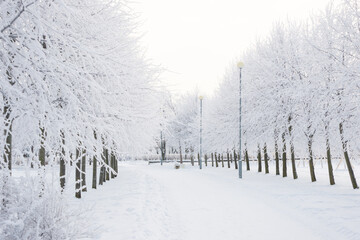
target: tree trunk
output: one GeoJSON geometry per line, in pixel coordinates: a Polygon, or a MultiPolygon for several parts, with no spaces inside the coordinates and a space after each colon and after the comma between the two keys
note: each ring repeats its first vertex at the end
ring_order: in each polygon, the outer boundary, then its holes
{"type": "Polygon", "coordinates": [[[208,158],[206,153],[204,156],[205,161],[205,165],[207,168],[207,162],[208,158]]]}
{"type": "MultiPolygon", "coordinates": [[[[223,154],[221,154],[222,168],[224,168],[224,161],[223,154]]],[[[219,160],[220,158],[220,153],[219,155],[219,160]]]]}
{"type": "Polygon", "coordinates": [[[162,161],[161,164],[165,161],[166,155],[166,141],[161,139],[161,157],[162,161]]]}
{"type": "Polygon", "coordinates": [[[115,166],[115,177],[119,176],[118,175],[118,160],[114,154],[115,166]]]}
{"type": "MultiPolygon", "coordinates": [[[[97,188],[97,160],[96,153],[96,149],[94,146],[93,166],[93,170],[92,183],[92,188],[95,189],[97,188]]],[[[94,139],[97,140],[97,135],[95,129],[93,133],[94,135],[94,139]]]]}
{"type": "Polygon", "coordinates": [[[9,170],[11,176],[12,164],[12,120],[10,119],[11,109],[6,98],[4,97],[5,104],[3,112],[4,116],[4,122],[5,128],[4,133],[5,137],[4,158],[4,162],[7,163],[7,166],[6,166],[9,170]]]}
{"type": "Polygon", "coordinates": [[[111,178],[115,178],[115,156],[113,150],[111,153],[111,163],[112,167],[111,178]]]}
{"type": "Polygon", "coordinates": [[[349,157],[347,147],[347,142],[344,138],[343,123],[341,123],[339,124],[339,128],[342,144],[342,146],[344,154],[346,165],[348,169],[349,174],[352,184],[353,188],[355,189],[359,188],[357,184],[357,183],[353,170],[349,157]]]}
{"type": "Polygon", "coordinates": [[[40,127],[41,135],[41,143],[39,151],[39,161],[41,165],[41,166],[45,166],[45,146],[44,148],[45,140],[45,129],[40,127]]]}
{"type": "Polygon", "coordinates": [[[211,153],[211,157],[212,167],[214,167],[214,155],[215,154],[211,153]]]}
{"type": "Polygon", "coordinates": [[[191,163],[193,167],[194,165],[194,159],[192,154],[191,156],[191,163]]]}
{"type": "Polygon", "coordinates": [[[258,144],[258,152],[257,156],[258,162],[258,172],[262,172],[262,168],[261,157],[261,153],[260,144],[258,144]]]}
{"type": "Polygon", "coordinates": [[[230,165],[230,159],[229,152],[227,152],[227,158],[228,168],[232,167],[230,165]]]}
{"type": "Polygon", "coordinates": [[[106,163],[105,161],[106,165],[106,169],[105,167],[106,173],[106,181],[109,181],[110,179],[110,173],[109,158],[109,151],[110,150],[106,149],[106,153],[105,157],[106,163]]]}
{"type": "Polygon", "coordinates": [[[103,148],[102,154],[101,156],[102,160],[100,169],[99,180],[99,185],[103,185],[104,181],[106,180],[105,177],[105,162],[106,156],[105,158],[106,150],[104,146],[103,148]]]}
{"type": "Polygon", "coordinates": [[[200,154],[199,153],[197,154],[198,160],[198,164],[200,167],[200,154]]]}
{"type": "Polygon", "coordinates": [[[267,151],[267,146],[265,142],[264,147],[264,156],[265,170],[265,174],[268,174],[269,172],[269,164],[268,159],[269,161],[267,151]]]}
{"type": "Polygon", "coordinates": [[[297,179],[298,177],[296,168],[295,157],[293,142],[290,143],[291,159],[292,167],[293,175],[293,179],[297,179]]]}
{"type": "Polygon", "coordinates": [[[81,198],[81,171],[80,173],[81,167],[81,165],[80,150],[78,146],[76,149],[76,157],[75,174],[75,197],[77,198],[81,198]]]}
{"type": "Polygon", "coordinates": [[[216,151],[215,153],[215,162],[217,168],[218,166],[218,157],[216,151]]]}
{"type": "Polygon", "coordinates": [[[184,163],[183,162],[182,155],[181,146],[179,142],[179,148],[180,160],[180,164],[184,163]]]}
{"type": "Polygon", "coordinates": [[[280,171],[279,160],[279,153],[277,140],[275,140],[275,159],[276,171],[276,175],[280,175],[280,171]]]}
{"type": "Polygon", "coordinates": [[[247,148],[245,148],[245,159],[247,171],[250,171],[250,166],[248,152],[247,148]]]}
{"type": "Polygon", "coordinates": [[[106,172],[107,166],[105,162],[102,166],[103,169],[102,180],[104,184],[106,181],[106,172]]]}
{"type": "Polygon", "coordinates": [[[103,185],[104,181],[104,165],[103,164],[105,163],[102,163],[101,168],[100,166],[99,181],[99,185],[103,185]]]}
{"type": "MultiPolygon", "coordinates": [[[[8,167],[9,171],[9,175],[11,176],[12,164],[12,126],[11,113],[11,109],[8,98],[4,96],[3,95],[4,106],[3,111],[4,121],[4,125],[5,129],[4,130],[5,140],[4,153],[3,158],[4,156],[4,163],[8,165],[3,167],[8,167]]],[[[8,76],[9,83],[12,85],[14,84],[10,68],[6,72],[8,76]]]]}
{"type": "Polygon", "coordinates": [[[109,178],[112,179],[113,177],[113,168],[114,170],[113,161],[113,155],[112,151],[110,151],[109,158],[109,178]]]}
{"type": "Polygon", "coordinates": [[[82,190],[83,192],[87,192],[86,183],[86,150],[87,149],[83,148],[82,155],[82,159],[81,163],[82,169],[81,167],[82,174],[81,172],[82,184],[82,190]]]}
{"type": "Polygon", "coordinates": [[[331,156],[330,145],[330,141],[328,136],[326,136],[326,140],[327,156],[327,161],[329,177],[330,185],[334,185],[335,183],[335,181],[333,171],[331,156]]]}
{"type": "Polygon", "coordinates": [[[286,147],[285,132],[282,135],[283,149],[282,154],[283,170],[283,177],[287,177],[287,160],[286,151],[286,147]]]}
{"type": "Polygon", "coordinates": [[[92,184],[92,188],[95,189],[97,188],[97,159],[95,154],[93,157],[93,169],[92,184]]]}
{"type": "Polygon", "coordinates": [[[115,156],[113,150],[111,153],[111,178],[114,178],[115,176],[114,171],[115,173],[115,156]]]}
{"type": "Polygon", "coordinates": [[[308,138],[308,142],[309,164],[311,180],[313,182],[317,181],[316,180],[316,178],[315,173],[313,160],[312,145],[312,138],[310,138],[312,137],[308,138]]]}
{"type": "Polygon", "coordinates": [[[40,183],[42,186],[40,196],[42,196],[44,192],[45,188],[45,170],[46,172],[45,165],[45,146],[44,148],[45,140],[45,132],[44,128],[40,128],[41,132],[41,142],[39,152],[39,162],[41,167],[40,167],[39,171],[40,179],[40,183]]]}
{"type": "Polygon", "coordinates": [[[234,157],[235,169],[239,169],[238,168],[237,155],[235,149],[234,151],[234,157]]]}
{"type": "Polygon", "coordinates": [[[289,128],[290,142],[290,146],[291,160],[293,176],[293,179],[297,179],[298,177],[296,169],[295,159],[294,146],[292,132],[292,125],[290,124],[291,118],[290,116],[289,119],[289,126],[288,130],[289,128]]]}
{"type": "Polygon", "coordinates": [[[65,188],[65,176],[66,172],[65,159],[65,147],[64,149],[65,143],[65,136],[63,131],[61,131],[62,147],[60,161],[60,186],[62,190],[65,188]]]}

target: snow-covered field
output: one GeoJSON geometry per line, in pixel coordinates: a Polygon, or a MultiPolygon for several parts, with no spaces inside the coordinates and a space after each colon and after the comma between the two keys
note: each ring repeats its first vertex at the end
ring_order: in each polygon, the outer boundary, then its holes
{"type": "Polygon", "coordinates": [[[133,239],[144,240],[187,240],[198,239],[215,240],[224,239],[228,240],[235,239],[257,240],[268,239],[324,239],[328,240],[335,239],[360,239],[360,191],[352,189],[346,172],[342,170],[335,171],[337,185],[329,187],[326,175],[326,168],[317,169],[318,182],[314,183],[310,182],[307,168],[299,168],[300,179],[294,181],[289,177],[285,179],[272,173],[268,175],[255,172],[255,165],[251,172],[244,172],[243,180],[237,179],[237,171],[233,169],[208,167],[200,171],[196,166],[187,165],[180,169],[174,169],[174,163],[169,163],[162,166],[157,164],[149,165],[144,162],[124,162],[119,167],[119,177],[105,184],[96,191],[92,190],[83,195],[83,199],[79,200],[74,199],[73,208],[82,203],[92,206],[93,217],[101,227],[99,239],[108,240],[129,240],[133,239]]]}

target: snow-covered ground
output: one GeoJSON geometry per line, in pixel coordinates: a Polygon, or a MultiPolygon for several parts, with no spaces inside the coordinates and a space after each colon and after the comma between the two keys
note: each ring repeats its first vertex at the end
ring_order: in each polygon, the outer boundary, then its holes
{"type": "Polygon", "coordinates": [[[102,227],[99,238],[105,240],[129,240],[133,239],[142,240],[193,240],[204,239],[208,240],[255,239],[259,240],[266,239],[308,239],[337,239],[360,239],[360,191],[352,189],[346,172],[342,170],[335,171],[337,185],[329,187],[326,175],[326,168],[317,169],[318,182],[311,183],[308,176],[308,168],[299,168],[300,179],[294,181],[289,177],[285,179],[272,173],[268,175],[255,172],[255,165],[251,172],[244,172],[243,180],[237,179],[237,171],[233,169],[208,167],[201,170],[188,164],[183,168],[174,170],[174,164],[170,163],[163,166],[157,164],[149,165],[144,162],[127,162],[119,164],[119,178],[106,183],[96,191],[90,191],[84,195],[83,200],[74,200],[74,203],[85,203],[93,206],[92,211],[96,220],[102,227]]]}

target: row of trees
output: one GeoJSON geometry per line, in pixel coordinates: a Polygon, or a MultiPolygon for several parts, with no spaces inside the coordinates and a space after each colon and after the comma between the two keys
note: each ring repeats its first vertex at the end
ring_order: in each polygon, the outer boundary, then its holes
{"type": "MultiPolygon", "coordinates": [[[[327,157],[330,184],[335,184],[332,163],[332,158],[344,158],[347,165],[353,188],[358,188],[351,161],[355,161],[360,152],[359,142],[360,124],[359,93],[360,83],[359,79],[360,53],[358,44],[360,36],[360,15],[359,2],[355,0],[345,0],[337,2],[331,2],[324,11],[305,22],[276,23],[268,37],[258,41],[241,57],[245,63],[242,79],[242,112],[243,156],[258,155],[264,151],[276,160],[276,174],[280,174],[280,161],[283,161],[282,175],[287,177],[286,160],[291,162],[293,179],[298,177],[295,161],[295,157],[308,157],[311,181],[316,181],[316,173],[314,167],[314,157],[318,156],[327,157]]],[[[213,98],[204,103],[204,151],[224,152],[238,147],[239,71],[234,61],[227,70],[222,83],[213,98]]],[[[194,147],[198,146],[198,126],[195,126],[193,134],[189,133],[186,139],[196,139],[189,144],[194,147]]],[[[194,113],[190,110],[185,115],[195,121],[198,117],[198,110],[194,113]]],[[[173,128],[172,135],[179,139],[184,130],[177,130],[173,128]]],[[[179,114],[175,122],[181,120],[183,114],[179,114]]],[[[193,100],[197,107],[192,109],[198,109],[198,104],[193,100]]]]}
{"type": "MultiPolygon", "coordinates": [[[[65,189],[69,170],[71,166],[75,167],[76,177],[76,196],[80,197],[85,178],[85,165],[91,161],[94,168],[94,188],[97,181],[108,180],[108,175],[116,174],[117,159],[130,152],[134,153],[149,149],[153,142],[155,134],[159,132],[159,124],[161,100],[157,82],[158,70],[150,65],[138,44],[137,23],[135,16],[126,0],[87,0],[79,2],[68,0],[9,0],[0,2],[0,95],[0,104],[2,111],[0,118],[0,131],[4,133],[0,138],[2,156],[0,160],[1,176],[1,208],[2,219],[6,219],[11,213],[6,210],[11,208],[12,188],[21,188],[16,181],[10,184],[12,170],[14,163],[38,169],[42,184],[40,197],[52,189],[46,187],[46,164],[60,166],[59,186],[51,187],[65,189]],[[100,171],[100,180],[96,178],[100,171]]],[[[17,235],[12,224],[3,224],[4,239],[17,235]]],[[[42,229],[32,234],[40,234],[42,229]]]]}

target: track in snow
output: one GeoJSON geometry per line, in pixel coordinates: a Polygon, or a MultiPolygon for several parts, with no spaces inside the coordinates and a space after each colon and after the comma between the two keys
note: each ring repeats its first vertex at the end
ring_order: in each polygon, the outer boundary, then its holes
{"type": "Polygon", "coordinates": [[[237,173],[234,169],[206,168],[201,171],[194,167],[188,166],[184,169],[175,170],[172,164],[148,166],[144,163],[124,163],[119,166],[119,177],[105,184],[97,190],[88,193],[84,200],[90,203],[95,203],[93,210],[95,219],[102,225],[103,230],[99,239],[129,240],[133,239],[142,240],[187,240],[198,239],[215,240],[224,239],[228,240],[237,239],[255,240],[266,239],[289,239],[293,240],[332,239],[360,239],[360,192],[340,186],[329,187],[324,183],[311,184],[305,178],[294,181],[290,178],[285,179],[271,174],[266,176],[262,173],[245,172],[242,180],[236,179],[237,173]]]}

